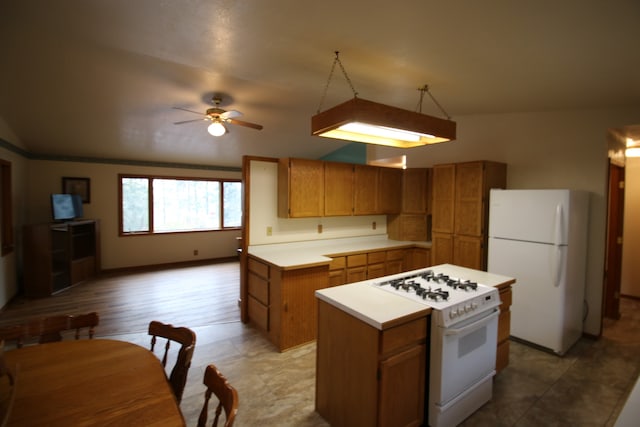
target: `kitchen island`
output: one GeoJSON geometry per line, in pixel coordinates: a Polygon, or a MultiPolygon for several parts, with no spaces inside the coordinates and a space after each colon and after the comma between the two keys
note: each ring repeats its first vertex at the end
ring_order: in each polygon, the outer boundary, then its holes
{"type": "MultiPolygon", "coordinates": [[[[331,425],[340,426],[356,425],[360,426],[421,425],[425,419],[425,390],[427,382],[427,355],[429,351],[429,327],[431,308],[426,305],[380,289],[371,285],[377,280],[368,280],[360,282],[316,291],[318,303],[318,323],[316,389],[316,409],[331,425]]],[[[446,268],[450,275],[470,279],[482,284],[498,288],[501,297],[508,295],[502,302],[506,309],[501,316],[506,313],[508,322],[508,304],[510,300],[511,285],[515,279],[451,265],[442,265],[432,269],[446,268]]],[[[506,330],[506,347],[508,356],[508,323],[499,327],[497,347],[505,346],[501,341],[501,330],[506,330]]],[[[500,361],[501,354],[498,350],[495,364],[506,363],[507,359],[500,361]]]]}
{"type": "Polygon", "coordinates": [[[386,235],[375,236],[333,239],[265,245],[249,246],[242,266],[246,276],[246,292],[241,292],[247,303],[248,321],[264,332],[272,343],[281,351],[315,340],[317,327],[317,306],[314,294],[317,290],[429,266],[430,262],[430,242],[413,242],[388,239],[386,235]]]}

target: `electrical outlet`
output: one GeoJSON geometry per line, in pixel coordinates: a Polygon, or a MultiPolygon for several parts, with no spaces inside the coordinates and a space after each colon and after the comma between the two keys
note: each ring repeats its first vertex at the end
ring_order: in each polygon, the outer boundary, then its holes
{"type": "Polygon", "coordinates": [[[272,236],[272,228],[271,226],[267,226],[266,229],[266,235],[268,236],[272,236]]]}
{"type": "Polygon", "coordinates": [[[372,223],[372,229],[375,230],[376,230],[377,226],[376,222],[374,220],[372,223]]]}
{"type": "Polygon", "coordinates": [[[322,224],[318,224],[317,229],[317,231],[320,235],[323,231],[323,227],[322,224]]]}
{"type": "Polygon", "coordinates": [[[196,248],[193,252],[193,255],[196,256],[197,256],[199,252],[196,248]]]}

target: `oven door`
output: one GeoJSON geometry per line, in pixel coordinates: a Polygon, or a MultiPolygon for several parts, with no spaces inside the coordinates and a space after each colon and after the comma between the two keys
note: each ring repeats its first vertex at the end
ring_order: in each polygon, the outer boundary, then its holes
{"type": "Polygon", "coordinates": [[[500,313],[499,308],[495,308],[447,328],[436,325],[433,321],[432,328],[430,372],[430,403],[442,407],[462,393],[495,372],[495,362],[496,358],[498,317],[500,313]]]}

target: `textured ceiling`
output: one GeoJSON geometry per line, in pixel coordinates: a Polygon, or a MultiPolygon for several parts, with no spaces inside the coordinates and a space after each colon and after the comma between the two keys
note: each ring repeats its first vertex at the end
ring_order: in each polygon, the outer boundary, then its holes
{"type": "MultiPolygon", "coordinates": [[[[359,97],[415,111],[419,97],[417,88],[426,84],[453,119],[461,115],[575,109],[640,106],[640,4],[637,0],[487,1],[403,0],[393,3],[377,0],[344,1],[260,0],[3,0],[0,5],[0,116],[27,150],[40,154],[171,162],[240,167],[242,155],[319,157],[346,144],[310,136],[310,118],[319,108],[336,49],[359,97]],[[206,133],[206,121],[177,125],[173,123],[199,117],[175,107],[205,112],[214,93],[223,95],[223,107],[243,112],[242,120],[264,125],[262,132],[232,125],[228,134],[217,139],[206,133]]],[[[335,70],[322,110],[352,97],[352,92],[339,69],[335,70]]],[[[422,112],[441,116],[440,111],[426,98],[422,112]]]]}

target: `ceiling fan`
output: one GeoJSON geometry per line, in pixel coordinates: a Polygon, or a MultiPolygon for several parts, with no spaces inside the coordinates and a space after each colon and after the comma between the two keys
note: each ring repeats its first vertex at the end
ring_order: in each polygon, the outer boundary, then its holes
{"type": "Polygon", "coordinates": [[[208,132],[214,136],[221,136],[228,132],[224,125],[225,123],[247,127],[259,130],[263,129],[262,125],[239,120],[235,118],[243,115],[242,113],[236,110],[225,110],[219,107],[222,100],[219,96],[215,96],[211,99],[215,107],[207,109],[205,114],[180,107],[173,107],[173,108],[204,116],[203,118],[176,122],[174,124],[182,124],[204,120],[212,122],[208,128],[208,132]]]}

